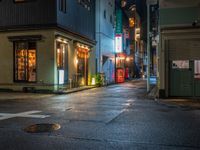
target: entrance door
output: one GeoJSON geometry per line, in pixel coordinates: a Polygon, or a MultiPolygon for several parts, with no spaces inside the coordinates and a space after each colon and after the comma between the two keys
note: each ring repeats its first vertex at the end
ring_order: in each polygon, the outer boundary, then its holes
{"type": "Polygon", "coordinates": [[[186,96],[193,96],[193,63],[191,61],[187,60],[175,60],[170,62],[170,71],[169,75],[170,79],[169,92],[170,96],[181,96],[179,97],[186,96]]]}

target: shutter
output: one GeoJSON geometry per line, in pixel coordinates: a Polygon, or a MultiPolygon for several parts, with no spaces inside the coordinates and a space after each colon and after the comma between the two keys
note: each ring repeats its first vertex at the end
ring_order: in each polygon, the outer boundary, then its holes
{"type": "Polygon", "coordinates": [[[200,39],[180,39],[176,40],[169,40],[169,48],[168,46],[169,54],[169,60],[200,60],[200,39]]]}

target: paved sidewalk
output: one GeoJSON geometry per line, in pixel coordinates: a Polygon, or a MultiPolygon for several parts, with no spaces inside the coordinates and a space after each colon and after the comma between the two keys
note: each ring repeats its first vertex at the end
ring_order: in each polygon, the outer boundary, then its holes
{"type": "Polygon", "coordinates": [[[158,102],[163,104],[176,106],[181,107],[188,107],[196,109],[200,109],[200,98],[167,98],[163,99],[158,97],[158,91],[156,86],[152,87],[151,91],[147,94],[147,98],[150,99],[152,99],[158,102]]]}
{"type": "Polygon", "coordinates": [[[200,109],[200,99],[181,99],[177,98],[177,99],[172,98],[170,99],[154,99],[158,102],[164,104],[175,106],[182,107],[187,107],[185,108],[189,107],[195,109],[200,109]]]}
{"type": "Polygon", "coordinates": [[[85,86],[81,87],[75,88],[59,91],[54,93],[59,94],[68,94],[81,91],[90,89],[94,88],[98,88],[95,86],[85,86]]]}
{"type": "Polygon", "coordinates": [[[47,98],[55,95],[53,94],[45,94],[35,93],[31,93],[15,92],[0,92],[0,98],[1,102],[3,100],[20,100],[35,99],[40,99],[47,98]]]}
{"type": "Polygon", "coordinates": [[[68,94],[81,91],[86,90],[93,88],[97,88],[94,86],[83,86],[85,87],[74,88],[66,90],[50,93],[47,93],[43,92],[45,93],[39,92],[40,93],[35,92],[37,93],[25,92],[0,92],[0,100],[9,100],[16,99],[14,100],[18,99],[20,100],[27,99],[40,99],[49,97],[54,96],[56,95],[54,94],[68,94]]]}

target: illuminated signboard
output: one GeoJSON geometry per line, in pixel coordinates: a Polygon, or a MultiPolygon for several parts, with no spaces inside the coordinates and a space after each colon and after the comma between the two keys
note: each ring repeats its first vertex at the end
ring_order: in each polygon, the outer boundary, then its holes
{"type": "Polygon", "coordinates": [[[122,34],[118,35],[115,36],[115,41],[116,51],[114,52],[118,53],[122,52],[122,34]]]}
{"type": "Polygon", "coordinates": [[[58,70],[59,72],[59,84],[64,84],[64,70],[58,70]]]}

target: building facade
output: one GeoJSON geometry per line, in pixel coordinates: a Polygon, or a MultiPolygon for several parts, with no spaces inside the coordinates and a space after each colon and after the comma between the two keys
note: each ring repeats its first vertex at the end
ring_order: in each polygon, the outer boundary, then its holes
{"type": "Polygon", "coordinates": [[[0,59],[0,89],[4,90],[7,89],[20,91],[29,89],[34,90],[48,90],[55,91],[65,87],[69,87],[83,85],[90,85],[90,76],[95,74],[95,2],[88,0],[85,1],[81,0],[49,0],[48,2],[41,0],[4,0],[0,2],[0,54],[1,52],[0,59]]]}
{"type": "Polygon", "coordinates": [[[113,0],[96,0],[96,42],[97,40],[96,49],[96,60],[97,64],[96,69],[97,67],[97,73],[102,73],[104,74],[107,81],[107,83],[111,83],[115,82],[115,77],[114,79],[115,73],[115,62],[114,47],[115,49],[114,42],[114,31],[115,11],[115,1],[113,0]]]}
{"type": "Polygon", "coordinates": [[[159,15],[160,17],[159,23],[160,29],[160,33],[159,52],[158,56],[159,64],[159,83],[158,81],[159,95],[162,97],[174,96],[177,97],[200,97],[200,26],[199,22],[200,14],[200,4],[199,0],[189,0],[191,1],[184,0],[180,1],[176,0],[172,1],[168,0],[161,0],[160,3],[159,15]]]}

